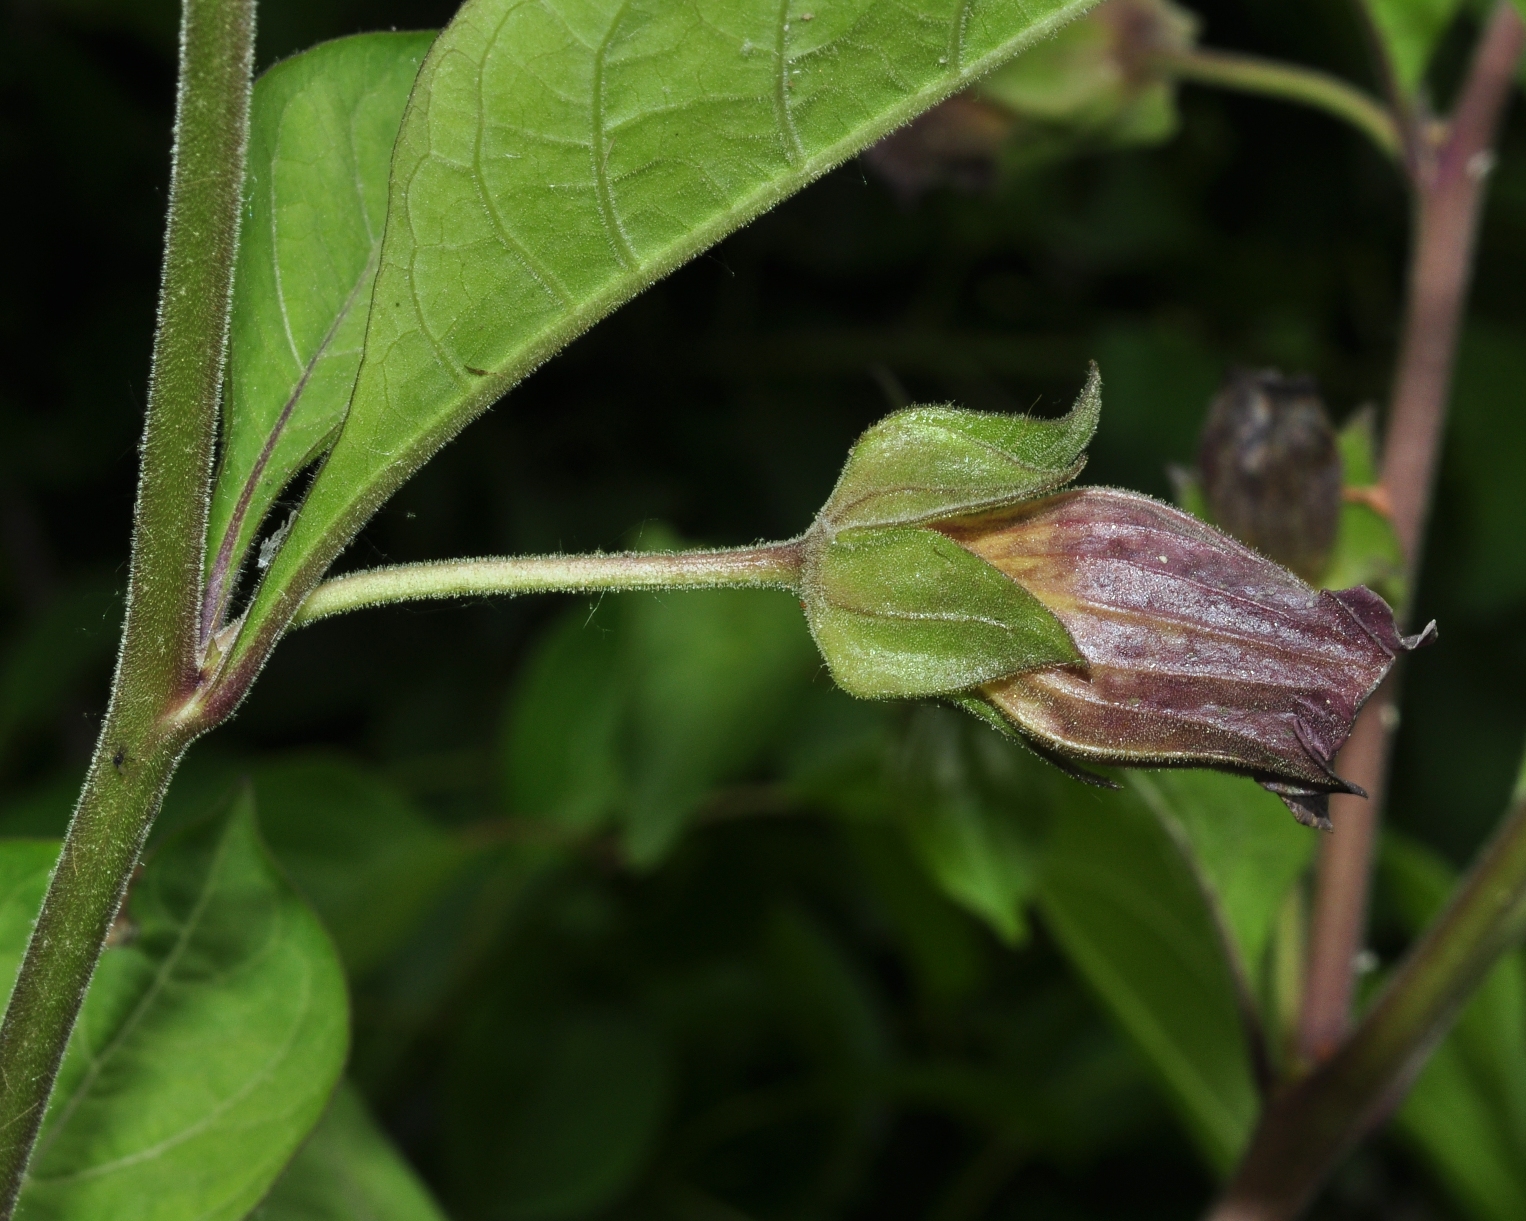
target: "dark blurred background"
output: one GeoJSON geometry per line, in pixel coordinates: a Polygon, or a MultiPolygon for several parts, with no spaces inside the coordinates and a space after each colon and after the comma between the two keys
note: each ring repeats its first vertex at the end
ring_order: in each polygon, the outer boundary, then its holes
{"type": "MultiPolygon", "coordinates": [[[[951,401],[983,410],[1063,410],[1095,358],[1104,374],[1104,417],[1084,479],[1170,496],[1167,464],[1191,460],[1208,401],[1231,366],[1273,366],[1318,377],[1335,420],[1387,395],[1401,301],[1408,205],[1395,171],[1357,135],[1310,111],[1185,87],[1180,134],[1163,146],[1039,161],[973,190],[939,186],[908,202],[857,161],[843,167],[630,304],[554,360],[434,460],[370,525],[342,566],[485,553],[623,546],[659,524],[696,543],[786,537],[806,527],[857,432],[904,401],[951,401]]],[[[398,1034],[359,988],[356,1074],[376,1110],[454,1215],[764,1217],[1188,1217],[1212,1188],[1131,1058],[1039,930],[1016,953],[928,891],[951,983],[924,988],[850,828],[809,819],[715,819],[654,873],[634,876],[591,854],[493,918],[456,1002],[398,1034]],[[658,1099],[636,1172],[592,1203],[493,1203],[490,1141],[527,1071],[509,1033],[551,1021],[567,1057],[610,1089],[658,1099]],[[1040,1154],[1008,1149],[915,1082],[915,1065],[956,1060],[1020,1075],[1061,1048],[1084,1060],[1100,1094],[1088,1141],[1040,1154]],[[853,1113],[813,1109],[810,1047],[836,1040],[903,1073],[898,1102],[853,1113]],[[594,996],[604,1015],[635,997],[648,1025],[582,1045],[550,1001],[522,1012],[527,994],[594,996]],[[782,996],[813,971],[859,1000],[753,1003],[748,988],[782,996]]],[[[0,289],[0,805],[14,828],[44,829],[65,814],[104,706],[125,565],[167,178],[176,14],[167,0],[6,0],[0,44],[0,202],[9,236],[0,289]]],[[[1442,642],[1409,664],[1390,819],[1461,865],[1503,809],[1526,726],[1526,294],[1526,123],[1517,105],[1493,180],[1416,617],[1439,619],[1442,642]]],[[[529,646],[572,599],[369,611],[304,631],[282,645],[243,711],[196,752],[244,760],[323,748],[371,770],[442,827],[471,828],[499,813],[503,708],[529,646]]],[[[1371,84],[1370,62],[1354,14],[1333,0],[1212,0],[1198,6],[1207,44],[1280,56],[1371,84]]],[[[440,26],[451,9],[436,0],[266,0],[259,19],[262,67],[321,39],[367,29],[440,26]]],[[[1322,1206],[1330,1216],[1452,1216],[1402,1150],[1383,1145],[1353,1163],[1322,1206]]],[[[1433,80],[1445,99],[1474,30],[1464,19],[1448,38],[1433,80]]]]}

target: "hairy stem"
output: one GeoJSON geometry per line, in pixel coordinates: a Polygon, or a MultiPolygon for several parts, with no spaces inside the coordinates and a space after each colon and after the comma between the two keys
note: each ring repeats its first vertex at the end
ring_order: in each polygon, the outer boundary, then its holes
{"type": "Polygon", "coordinates": [[[182,19],[177,111],[161,294],[142,448],[125,624],[111,702],[92,764],[0,1028],[0,1219],[11,1216],[71,1029],[165,787],[184,748],[204,725],[184,713],[196,694],[199,676],[198,625],[212,455],[223,370],[247,131],[254,20],[254,0],[185,0],[182,19]]]}
{"type": "Polygon", "coordinates": [[[1332,1169],[1399,1102],[1472,993],[1498,959],[1526,933],[1526,801],[1518,787],[1513,807],[1446,909],[1409,954],[1361,1023],[1335,1054],[1284,1094],[1264,1114],[1249,1151],[1225,1197],[1210,1215],[1211,1221],[1279,1221],[1297,1216],[1332,1169]]]}
{"type": "Polygon", "coordinates": [[[293,620],[293,627],[352,610],[391,603],[500,594],[734,587],[797,588],[802,555],[798,540],[749,548],[679,552],[636,552],[489,558],[401,565],[359,572],[324,582],[304,601],[293,620]]]}
{"type": "Polygon", "coordinates": [[[1392,113],[1376,98],[1329,73],[1250,55],[1200,48],[1156,53],[1154,61],[1176,77],[1208,85],[1300,103],[1324,111],[1352,125],[1368,137],[1386,155],[1397,160],[1403,150],[1400,128],[1392,113]]]}
{"type": "MultiPolygon", "coordinates": [[[[1511,89],[1526,30],[1511,3],[1498,4],[1483,34],[1443,141],[1411,165],[1416,211],[1405,319],[1388,423],[1381,478],[1392,506],[1392,522],[1405,553],[1409,588],[1415,587],[1457,346],[1471,275],[1479,217],[1496,134],[1511,89]]],[[[1321,844],[1305,999],[1300,1026],[1300,1047],[1305,1060],[1315,1063],[1334,1053],[1347,1031],[1354,983],[1353,965],[1365,931],[1370,869],[1395,717],[1395,685],[1391,680],[1367,706],[1338,762],[1339,773],[1371,792],[1371,800],[1340,798],[1331,804],[1336,831],[1321,844]]]]}

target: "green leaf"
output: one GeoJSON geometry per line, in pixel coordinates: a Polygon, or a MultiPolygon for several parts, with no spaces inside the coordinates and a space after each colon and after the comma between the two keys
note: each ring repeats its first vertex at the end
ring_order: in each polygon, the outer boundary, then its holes
{"type": "Polygon", "coordinates": [[[574,610],[553,632],[531,661],[511,703],[504,740],[509,807],[520,813],[546,818],[579,833],[620,825],[629,859],[639,866],[654,864],[665,854],[714,787],[751,767],[774,737],[817,662],[793,597],[769,592],[722,590],[606,599],[596,616],[574,610]]]}
{"type": "Polygon", "coordinates": [[[355,1088],[342,1082],[322,1120],[261,1205],[250,1216],[250,1221],[444,1221],[444,1215],[419,1179],[371,1117],[355,1088]]]}
{"type": "Polygon", "coordinates": [[[546,819],[577,833],[598,831],[610,823],[624,800],[628,767],[622,747],[628,708],[623,655],[630,645],[619,633],[625,600],[613,600],[593,615],[579,608],[566,614],[542,636],[525,664],[511,697],[501,739],[507,806],[519,814],[546,819]]]}
{"type": "Polygon", "coordinates": [[[351,977],[360,977],[376,966],[407,937],[427,908],[440,895],[468,855],[459,842],[425,820],[398,791],[337,756],[313,755],[265,763],[250,772],[259,809],[262,833],[286,873],[313,906],[331,934],[351,977]]]}
{"type": "Polygon", "coordinates": [[[975,922],[948,902],[897,831],[858,820],[846,821],[842,831],[853,848],[858,865],[878,905],[893,928],[898,949],[916,985],[920,997],[935,1009],[950,1009],[971,1001],[988,977],[987,953],[975,922]]]}
{"type": "MultiPolygon", "coordinates": [[[[1526,960],[1519,950],[1502,958],[1469,1001],[1455,1027],[1427,1063],[1395,1118],[1400,1132],[1416,1146],[1467,1213],[1481,1221],[1504,1221],[1526,1215],[1526,960]]],[[[1428,849],[1391,831],[1385,834],[1378,867],[1384,891],[1410,932],[1416,936],[1439,913],[1457,883],[1455,870],[1428,849]]]]}
{"type": "Polygon", "coordinates": [[[1346,494],[1341,507],[1336,540],[1321,585],[1331,589],[1343,589],[1358,585],[1366,585],[1397,607],[1405,602],[1404,558],[1390,520],[1361,497],[1378,486],[1375,421],[1371,410],[1358,412],[1342,429],[1338,438],[1343,470],[1342,483],[1346,494]]]}
{"type": "Polygon", "coordinates": [[[60,842],[52,839],[0,839],[0,981],[7,996],[13,987],[33,924],[41,908],[53,867],[60,852],[60,842]]]}
{"type": "Polygon", "coordinates": [[[1085,464],[1085,449],[1097,427],[1101,400],[1100,374],[1093,363],[1084,388],[1069,414],[1056,420],[975,412],[946,407],[916,407],[896,412],[867,431],[854,446],[839,479],[820,517],[832,529],[912,524],[1004,506],[1040,494],[1073,480],[1085,464]]]}
{"type": "Polygon", "coordinates": [[[17,1212],[18,1218],[78,1221],[238,1221],[263,1197],[323,1111],[343,1065],[348,1041],[348,1009],[340,963],[319,921],[276,871],[258,840],[251,797],[245,792],[229,818],[203,825],[170,842],[148,862],[130,898],[131,941],[105,951],[70,1043],[17,1212]]]}
{"type": "Polygon", "coordinates": [[[1039,666],[1080,662],[1081,656],[1062,623],[1021,585],[939,532],[922,526],[846,530],[828,539],[809,555],[802,583],[811,630],[838,686],[861,698],[937,696],[964,691],[986,682],[1039,666]]]}
{"type": "Polygon", "coordinates": [[[1282,801],[1249,779],[1210,771],[1129,772],[1126,780],[1165,824],[1180,831],[1187,844],[1247,979],[1257,979],[1279,910],[1288,892],[1310,862],[1317,841],[1310,831],[1289,819],[1282,801]]]}
{"type": "Polygon", "coordinates": [[[1419,86],[1438,43],[1460,7],[1462,0],[1365,0],[1365,4],[1380,43],[1386,52],[1398,86],[1407,94],[1413,94],[1419,86]]]}
{"type": "Polygon", "coordinates": [[[212,500],[207,563],[228,573],[217,592],[226,601],[251,541],[283,488],[331,443],[344,416],[360,362],[387,209],[388,169],[405,104],[434,33],[371,33],[325,43],[272,67],[253,88],[244,213],[231,316],[228,397],[221,463],[212,500]]]}
{"type": "Polygon", "coordinates": [[[817,920],[796,904],[784,904],[775,910],[762,937],[769,978],[769,994],[807,1056],[825,1072],[847,1074],[863,1084],[867,1076],[883,1066],[889,1056],[890,1044],[872,986],[817,920]]]}
{"type": "Polygon", "coordinates": [[[1100,793],[1072,786],[1055,804],[1055,823],[1041,865],[1038,893],[1042,916],[1069,958],[1142,1053],[1208,1164],[1220,1174],[1228,1172],[1247,1140],[1259,1110],[1247,1033],[1242,1019],[1234,974],[1207,898],[1178,842],[1135,791],[1100,793]]]}
{"type": "Polygon", "coordinates": [[[458,1104],[450,1109],[451,1134],[447,1155],[478,1205],[471,1213],[513,1221],[555,1221],[600,1213],[627,1192],[646,1162],[662,1122],[671,1088],[671,1072],[663,1046],[644,1022],[616,1011],[560,1012],[554,1021],[505,1023],[497,1019],[468,1044],[457,1070],[468,1098],[491,1097],[491,1108],[485,1115],[458,1104]]]}
{"type": "Polygon", "coordinates": [[[1085,0],[852,0],[822,6],[805,0],[706,0],[682,5],[659,0],[469,0],[437,41],[420,74],[394,153],[388,223],[362,366],[345,426],[251,609],[238,649],[261,636],[268,618],[279,628],[360,525],[437,449],[544,360],[630,297],[867,145],[1083,11],[1085,0]]]}
{"type": "Polygon", "coordinates": [[[472,853],[470,848],[425,818],[404,794],[355,762],[337,753],[311,752],[266,755],[252,760],[204,749],[193,753],[177,773],[158,817],[152,843],[220,812],[244,784],[252,785],[259,811],[261,836],[282,870],[316,911],[335,942],[351,978],[366,976],[411,935],[472,853]]]}
{"type": "Polygon", "coordinates": [[[1013,806],[1044,800],[1029,783],[1034,766],[1018,747],[952,710],[930,707],[917,709],[895,753],[891,784],[908,838],[927,871],[949,898],[987,922],[1008,945],[1026,940],[1028,928],[1023,909],[1035,887],[1039,848],[1031,819],[1025,824],[1013,806]]]}

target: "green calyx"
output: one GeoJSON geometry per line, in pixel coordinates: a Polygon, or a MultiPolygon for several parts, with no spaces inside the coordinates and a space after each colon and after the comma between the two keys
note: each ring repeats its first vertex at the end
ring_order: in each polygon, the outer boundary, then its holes
{"type": "Polygon", "coordinates": [[[817,528],[827,530],[920,524],[999,508],[1044,494],[1073,480],[1085,465],[1085,449],[1098,426],[1101,380],[1094,363],[1082,391],[1069,414],[1054,420],[961,410],[949,407],[913,407],[895,413],[868,430],[853,447],[840,478],[818,518],[817,528]]]}
{"type": "Polygon", "coordinates": [[[947,696],[1037,666],[1078,663],[1084,660],[1063,625],[1032,594],[984,560],[932,528],[912,526],[849,530],[812,541],[801,584],[811,629],[839,687],[862,698],[947,696]]]}
{"type": "Polygon", "coordinates": [[[1100,408],[1100,379],[1095,364],[1071,413],[1055,421],[942,408],[913,408],[896,413],[869,430],[855,446],[834,491],[805,539],[800,593],[814,637],[839,687],[861,698],[947,697],[1024,670],[1085,662],[1065,626],[1030,591],[986,561],[931,527],[929,523],[1004,507],[1047,493],[1073,479],[1084,463],[1084,449],[1095,430],[1100,408]]]}

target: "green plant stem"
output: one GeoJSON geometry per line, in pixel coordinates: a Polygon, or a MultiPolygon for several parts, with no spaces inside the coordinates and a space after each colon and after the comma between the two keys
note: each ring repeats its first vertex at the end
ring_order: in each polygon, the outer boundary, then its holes
{"type": "Polygon", "coordinates": [[[1402,132],[1393,114],[1377,99],[1333,75],[1321,71],[1254,56],[1211,49],[1195,48],[1155,54],[1152,61],[1178,78],[1227,89],[1291,101],[1325,111],[1358,129],[1389,157],[1397,161],[1403,152],[1402,132]]]}
{"type": "Polygon", "coordinates": [[[165,787],[185,746],[207,725],[195,712],[200,674],[197,625],[212,455],[221,388],[243,175],[254,30],[254,0],[186,0],[182,17],[179,85],[161,295],[142,448],[125,624],[111,701],[93,761],[0,1029],[0,1219],[11,1215],[71,1030],[165,787]]]}
{"type": "Polygon", "coordinates": [[[801,543],[791,541],[748,548],[678,552],[636,552],[489,558],[401,565],[359,572],[323,582],[306,598],[294,618],[293,627],[357,609],[399,602],[505,594],[740,587],[796,589],[801,565],[801,543]]]}
{"type": "Polygon", "coordinates": [[[1444,912],[1405,959],[1375,1004],[1337,1053],[1275,1101],[1263,1115],[1249,1153],[1211,1217],[1212,1221],[1276,1221],[1297,1216],[1335,1165],[1396,1106],[1469,997],[1501,955],[1526,933],[1526,802],[1518,792],[1514,805],[1444,912]]]}
{"type": "MultiPolygon", "coordinates": [[[[1412,139],[1426,154],[1409,165],[1416,203],[1404,325],[1393,386],[1381,478],[1390,500],[1394,529],[1405,554],[1408,588],[1415,589],[1457,347],[1472,273],[1478,227],[1497,129],[1509,98],[1526,31],[1512,4],[1499,3],[1480,38],[1471,67],[1441,142],[1412,139]]],[[[1397,710],[1397,683],[1391,678],[1365,708],[1337,764],[1339,773],[1369,792],[1369,799],[1339,796],[1331,801],[1335,832],[1321,843],[1306,986],[1299,1038],[1302,1057],[1314,1063],[1335,1052],[1348,1028],[1354,984],[1354,962],[1365,934],[1370,874],[1397,710]]]]}

